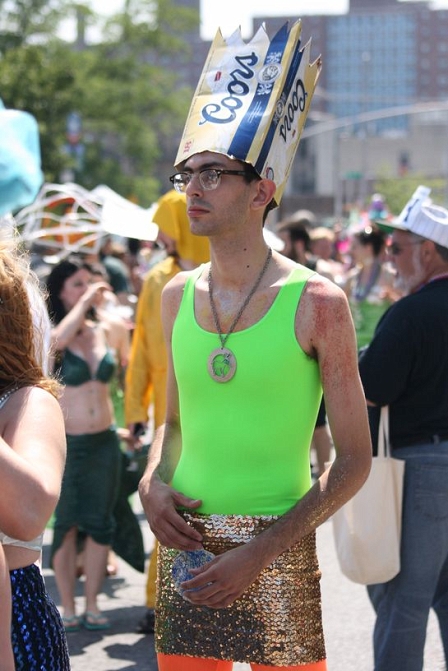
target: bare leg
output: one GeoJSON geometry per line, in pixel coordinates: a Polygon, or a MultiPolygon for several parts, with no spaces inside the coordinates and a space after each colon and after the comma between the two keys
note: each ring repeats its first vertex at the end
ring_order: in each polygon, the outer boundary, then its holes
{"type": "Polygon", "coordinates": [[[1,606],[0,611],[0,671],[14,671],[15,667],[11,641],[11,592],[9,571],[4,552],[3,547],[0,543],[0,602],[1,606]]]}
{"type": "Polygon", "coordinates": [[[95,614],[99,613],[97,602],[98,592],[99,594],[105,575],[108,555],[110,548],[109,546],[96,543],[91,537],[87,537],[84,550],[85,593],[86,603],[86,611],[95,614]]]}
{"type": "Polygon", "coordinates": [[[72,617],[75,613],[75,592],[77,560],[76,545],[77,529],[74,527],[67,532],[61,545],[56,552],[53,559],[53,565],[56,582],[61,602],[64,617],[72,617]]]}

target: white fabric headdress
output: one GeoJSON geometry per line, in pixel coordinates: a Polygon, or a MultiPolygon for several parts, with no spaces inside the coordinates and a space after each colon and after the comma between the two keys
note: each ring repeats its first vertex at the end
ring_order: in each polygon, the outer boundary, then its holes
{"type": "Polygon", "coordinates": [[[391,232],[396,229],[410,232],[432,241],[448,249],[448,210],[440,206],[433,204],[429,198],[430,188],[420,185],[416,190],[400,214],[395,219],[384,224],[377,222],[380,227],[386,231],[391,232]]]}

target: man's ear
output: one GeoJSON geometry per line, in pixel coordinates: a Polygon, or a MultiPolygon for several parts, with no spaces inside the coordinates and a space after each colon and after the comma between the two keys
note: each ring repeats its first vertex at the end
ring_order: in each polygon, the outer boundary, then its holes
{"type": "Polygon", "coordinates": [[[435,244],[432,240],[426,239],[420,244],[421,251],[424,257],[427,258],[429,257],[432,258],[436,252],[435,244]]]}
{"type": "Polygon", "coordinates": [[[264,178],[260,180],[255,181],[254,183],[257,188],[253,201],[254,206],[258,209],[259,208],[265,209],[267,205],[271,202],[274,197],[276,189],[276,185],[272,180],[264,178]]]}

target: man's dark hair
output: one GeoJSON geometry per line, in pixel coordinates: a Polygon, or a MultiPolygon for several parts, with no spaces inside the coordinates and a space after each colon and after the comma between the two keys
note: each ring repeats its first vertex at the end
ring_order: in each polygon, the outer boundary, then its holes
{"type": "Polygon", "coordinates": [[[374,256],[379,256],[383,249],[385,245],[385,234],[377,227],[370,227],[369,227],[355,234],[355,238],[364,246],[371,245],[373,252],[374,256]]]}

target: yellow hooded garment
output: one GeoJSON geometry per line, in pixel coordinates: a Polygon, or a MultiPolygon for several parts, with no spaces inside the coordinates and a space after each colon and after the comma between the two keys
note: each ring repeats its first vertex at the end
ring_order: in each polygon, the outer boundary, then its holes
{"type": "MultiPolygon", "coordinates": [[[[154,266],[146,275],[137,305],[135,329],[132,338],[131,352],[126,374],[125,397],[125,423],[147,422],[150,403],[154,402],[154,422],[156,428],[165,421],[167,357],[161,320],[161,295],[164,287],[181,269],[175,257],[169,256],[154,266]]],[[[196,266],[209,260],[209,244],[207,238],[191,235],[186,209],[186,196],[171,190],[160,198],[153,220],[164,234],[173,239],[180,259],[191,261],[196,266]]]]}

